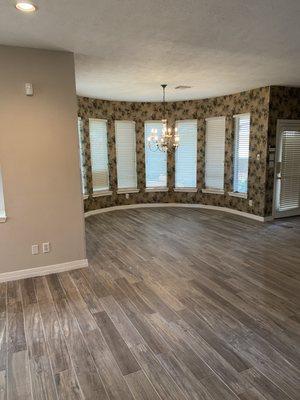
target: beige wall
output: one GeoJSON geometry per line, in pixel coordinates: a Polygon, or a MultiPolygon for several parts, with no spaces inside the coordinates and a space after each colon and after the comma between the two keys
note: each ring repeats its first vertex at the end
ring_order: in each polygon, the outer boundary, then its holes
{"type": "Polygon", "coordinates": [[[56,264],[85,258],[84,226],[79,173],[78,144],[76,124],[77,116],[73,55],[71,53],[39,50],[4,46],[0,46],[0,163],[2,171],[7,220],[5,223],[0,223],[0,273],[26,268],[56,264]],[[51,252],[45,255],[31,256],[31,245],[49,241],[51,245],[51,252]],[[34,97],[27,97],[24,93],[24,82],[32,82],[34,86],[34,97]]]}

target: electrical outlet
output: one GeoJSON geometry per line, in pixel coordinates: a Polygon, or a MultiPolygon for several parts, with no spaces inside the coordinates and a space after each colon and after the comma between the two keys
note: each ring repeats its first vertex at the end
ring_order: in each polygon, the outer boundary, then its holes
{"type": "Polygon", "coordinates": [[[125,193],[127,194],[125,195],[126,199],[129,199],[129,193],[125,193]]]}
{"type": "Polygon", "coordinates": [[[37,244],[35,244],[31,246],[31,249],[32,255],[36,255],[39,254],[39,245],[37,244]]]}
{"type": "Polygon", "coordinates": [[[249,206],[253,206],[253,200],[249,200],[249,206]]]}
{"type": "Polygon", "coordinates": [[[43,249],[43,253],[46,253],[50,252],[50,244],[49,242],[45,242],[46,243],[43,243],[42,247],[43,249]]]}

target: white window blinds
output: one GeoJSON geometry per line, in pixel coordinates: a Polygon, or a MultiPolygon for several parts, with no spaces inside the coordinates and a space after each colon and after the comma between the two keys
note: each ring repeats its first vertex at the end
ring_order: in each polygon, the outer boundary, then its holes
{"type": "Polygon", "coordinates": [[[280,211],[293,209],[300,207],[300,132],[294,131],[286,131],[282,133],[282,146],[281,169],[281,186],[279,207],[280,211]]]}
{"type": "Polygon", "coordinates": [[[224,190],[224,165],[225,143],[225,117],[215,117],[206,119],[205,158],[205,185],[207,189],[224,190]]]}
{"type": "Polygon", "coordinates": [[[152,188],[167,187],[167,152],[163,152],[159,150],[151,151],[148,146],[148,138],[151,134],[151,130],[154,128],[157,129],[158,136],[160,136],[162,132],[163,125],[161,121],[146,121],[145,124],[145,156],[146,178],[146,188],[152,188]]]}
{"type": "Polygon", "coordinates": [[[175,158],[175,188],[195,188],[197,185],[197,120],[183,120],[181,121],[177,121],[176,124],[180,140],[180,146],[176,149],[175,158]]]}
{"type": "Polygon", "coordinates": [[[1,165],[0,167],[0,223],[1,221],[1,220],[5,221],[5,207],[4,200],[3,187],[2,180],[1,165]]]}
{"type": "Polygon", "coordinates": [[[117,158],[117,171],[118,189],[137,188],[136,158],[136,142],[135,123],[131,121],[115,121],[116,154],[117,158]]]}
{"type": "Polygon", "coordinates": [[[84,151],[82,143],[83,143],[83,126],[81,118],[78,118],[78,129],[79,147],[79,151],[80,167],[81,177],[82,193],[85,194],[86,192],[85,172],[84,163],[84,151]]]}
{"type": "Polygon", "coordinates": [[[107,124],[106,120],[94,119],[90,119],[89,122],[90,147],[91,151],[91,164],[92,168],[93,190],[94,192],[101,191],[110,189],[109,188],[108,157],[107,138],[107,124]]]}
{"type": "Polygon", "coordinates": [[[250,130],[250,114],[243,114],[235,116],[235,129],[234,152],[234,171],[233,188],[234,192],[247,193],[248,179],[249,148],[250,130]]]}

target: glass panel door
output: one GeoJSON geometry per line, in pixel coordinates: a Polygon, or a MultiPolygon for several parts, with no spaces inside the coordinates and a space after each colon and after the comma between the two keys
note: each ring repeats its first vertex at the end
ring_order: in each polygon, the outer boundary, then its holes
{"type": "Polygon", "coordinates": [[[277,145],[276,169],[275,198],[275,217],[281,217],[295,215],[300,215],[300,122],[292,126],[291,124],[284,125],[278,130],[277,145]]]}

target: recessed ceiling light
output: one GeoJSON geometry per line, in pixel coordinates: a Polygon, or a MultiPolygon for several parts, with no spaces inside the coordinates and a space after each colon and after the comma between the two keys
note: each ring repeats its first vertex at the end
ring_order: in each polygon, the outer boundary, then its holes
{"type": "Polygon", "coordinates": [[[190,89],[191,87],[192,86],[184,85],[180,85],[176,87],[175,88],[175,89],[180,90],[190,89]]]}
{"type": "Polygon", "coordinates": [[[15,7],[19,10],[24,12],[28,12],[28,13],[36,11],[37,7],[33,4],[29,2],[22,1],[17,3],[15,7]]]}

